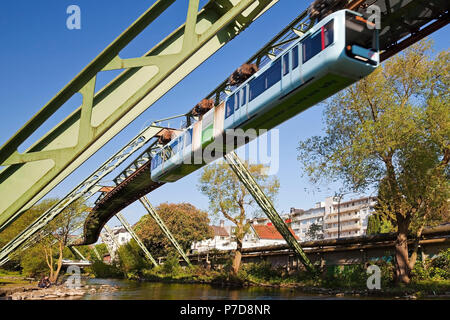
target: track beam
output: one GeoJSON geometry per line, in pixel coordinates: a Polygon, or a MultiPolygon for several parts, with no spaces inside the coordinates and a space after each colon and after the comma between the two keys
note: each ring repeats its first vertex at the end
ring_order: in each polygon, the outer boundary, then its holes
{"type": "Polygon", "coordinates": [[[4,228],[44,196],[125,127],[210,56],[241,32],[261,14],[278,0],[242,0],[238,1],[222,0],[209,1],[199,13],[199,0],[189,0],[186,22],[142,57],[129,59],[119,58],[119,52],[127,45],[175,1],[171,0],[160,0],[155,3],[52,99],[12,137],[0,149],[0,166],[7,167],[0,172],[0,193],[2,197],[0,204],[0,228],[4,228]],[[23,153],[18,153],[18,148],[48,119],[77,92],[83,96],[82,106],[75,110],[64,120],[42,137],[23,153]],[[96,93],[95,88],[97,74],[101,71],[122,69],[126,70],[102,89],[96,93]]]}
{"type": "Polygon", "coordinates": [[[224,156],[224,157],[234,172],[250,193],[261,208],[272,222],[278,231],[283,237],[289,246],[299,258],[308,271],[315,272],[315,268],[314,267],[291,232],[286,224],[277,212],[269,198],[263,192],[249,171],[242,162],[234,151],[232,151],[224,156]]]}

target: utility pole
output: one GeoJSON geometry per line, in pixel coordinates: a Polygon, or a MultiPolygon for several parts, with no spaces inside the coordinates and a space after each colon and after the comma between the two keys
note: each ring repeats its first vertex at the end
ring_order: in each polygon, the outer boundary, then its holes
{"type": "Polygon", "coordinates": [[[340,221],[340,203],[342,199],[345,194],[343,193],[338,193],[340,194],[335,193],[335,197],[334,195],[333,200],[338,202],[338,216],[338,237],[336,238],[340,239],[340,228],[341,230],[340,221]]]}

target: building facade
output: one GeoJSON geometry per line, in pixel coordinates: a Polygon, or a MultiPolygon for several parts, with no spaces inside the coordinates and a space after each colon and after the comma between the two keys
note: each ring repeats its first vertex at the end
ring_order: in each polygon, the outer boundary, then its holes
{"type": "Polygon", "coordinates": [[[295,233],[299,236],[302,241],[309,241],[321,239],[330,239],[359,236],[366,234],[369,215],[373,213],[376,201],[376,197],[366,197],[339,202],[335,197],[328,197],[322,202],[316,203],[315,207],[307,210],[292,208],[290,209],[291,226],[295,233]],[[318,225],[323,229],[316,233],[315,237],[312,239],[308,232],[312,224],[318,225]]]}
{"type": "Polygon", "coordinates": [[[376,202],[376,197],[365,197],[357,199],[353,199],[343,202],[339,202],[332,197],[330,197],[325,199],[325,214],[323,222],[323,227],[324,239],[342,238],[349,237],[361,236],[366,234],[369,216],[373,213],[376,202]]]}

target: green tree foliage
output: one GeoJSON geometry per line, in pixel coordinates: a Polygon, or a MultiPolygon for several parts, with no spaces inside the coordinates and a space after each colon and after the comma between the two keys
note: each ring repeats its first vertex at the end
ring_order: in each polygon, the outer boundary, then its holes
{"type": "Polygon", "coordinates": [[[306,236],[308,240],[318,240],[323,239],[323,233],[322,235],[323,229],[322,225],[321,225],[314,223],[312,224],[311,224],[306,233],[306,236]]]}
{"type": "MultiPolygon", "coordinates": [[[[177,204],[171,203],[162,203],[156,209],[158,214],[185,252],[189,250],[193,242],[212,237],[211,231],[209,227],[209,221],[207,212],[199,210],[194,206],[188,203],[181,203],[177,204]]],[[[175,250],[172,245],[151,216],[145,214],[135,226],[135,231],[140,238],[154,257],[165,256],[170,252],[175,250]]]]}
{"type": "MultiPolygon", "coordinates": [[[[237,274],[240,266],[242,246],[242,242],[244,237],[250,229],[250,223],[246,220],[251,217],[252,212],[248,212],[250,208],[253,208],[253,217],[262,212],[249,192],[234,173],[229,165],[224,162],[218,162],[210,165],[203,169],[200,179],[199,188],[202,193],[208,197],[211,213],[216,216],[223,216],[236,226],[234,235],[237,245],[233,262],[233,271],[237,274]]],[[[279,190],[279,180],[275,177],[271,177],[266,174],[266,167],[260,164],[256,165],[250,165],[244,164],[248,169],[262,190],[273,202],[279,190]]]]}
{"type": "Polygon", "coordinates": [[[412,254],[409,258],[407,240],[408,232],[414,232],[418,240],[425,225],[432,225],[448,219],[450,191],[449,183],[450,137],[449,87],[450,81],[449,51],[445,51],[434,57],[431,56],[429,41],[422,41],[392,58],[366,78],[336,95],[327,104],[324,114],[326,127],[324,136],[315,136],[299,143],[299,158],[305,173],[309,175],[313,182],[339,181],[356,193],[372,188],[378,189],[378,212],[390,220],[397,230],[395,280],[408,283],[409,275],[417,256],[417,240],[412,254]]]}
{"type": "MultiPolygon", "coordinates": [[[[43,274],[42,266],[46,265],[51,282],[56,282],[58,278],[62,265],[62,259],[66,253],[70,258],[74,255],[68,250],[64,250],[71,239],[71,233],[80,226],[88,208],[82,198],[74,202],[55,218],[51,221],[38,233],[30,240],[31,246],[25,250],[17,250],[12,254],[12,258],[19,263],[25,273],[31,275],[43,274]]],[[[12,239],[16,235],[13,231],[21,232],[17,227],[26,227],[56,203],[58,199],[45,200],[34,206],[22,215],[29,218],[21,220],[18,220],[6,229],[8,239],[12,239]],[[27,219],[33,217],[32,221],[27,219]]]]}
{"type": "Polygon", "coordinates": [[[145,269],[151,268],[151,264],[145,257],[141,249],[138,245],[134,239],[125,244],[119,247],[118,252],[120,264],[120,268],[130,279],[135,275],[139,275],[142,270],[145,269]]]}
{"type": "Polygon", "coordinates": [[[387,219],[383,216],[379,214],[371,214],[368,219],[367,231],[366,232],[368,235],[372,235],[385,233],[394,232],[395,230],[390,220],[387,219]]]}
{"type": "Polygon", "coordinates": [[[34,277],[38,278],[45,274],[48,274],[48,266],[45,259],[42,246],[38,245],[35,245],[24,252],[20,257],[19,263],[22,269],[23,274],[28,277],[34,277]]]}
{"type": "Polygon", "coordinates": [[[35,205],[24,213],[7,227],[7,228],[0,233],[0,248],[3,247],[10,241],[27,227],[39,217],[44,212],[58,201],[57,199],[47,199],[42,201],[35,205]]]}

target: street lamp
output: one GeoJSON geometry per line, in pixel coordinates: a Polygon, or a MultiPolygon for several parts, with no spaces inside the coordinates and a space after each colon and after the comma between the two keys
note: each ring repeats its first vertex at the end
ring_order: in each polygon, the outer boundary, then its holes
{"type": "Polygon", "coordinates": [[[346,193],[338,193],[340,194],[335,193],[335,197],[334,195],[333,200],[338,202],[338,239],[340,239],[340,207],[340,203],[342,199],[345,194],[346,193]]]}

